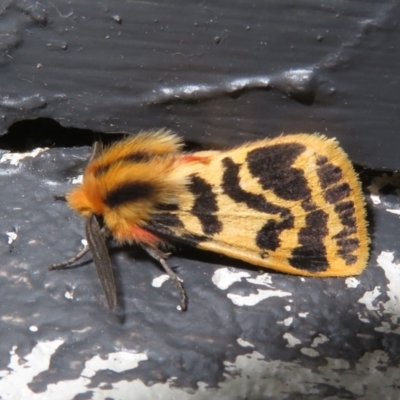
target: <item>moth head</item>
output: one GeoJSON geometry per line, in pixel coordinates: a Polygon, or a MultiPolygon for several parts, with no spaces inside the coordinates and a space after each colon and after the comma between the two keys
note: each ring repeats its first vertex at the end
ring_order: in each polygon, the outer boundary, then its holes
{"type": "Polygon", "coordinates": [[[70,207],[82,216],[86,218],[93,214],[102,215],[104,206],[101,198],[100,189],[96,180],[89,176],[85,176],[82,184],[78,187],[67,193],[66,198],[68,203],[70,207]]]}

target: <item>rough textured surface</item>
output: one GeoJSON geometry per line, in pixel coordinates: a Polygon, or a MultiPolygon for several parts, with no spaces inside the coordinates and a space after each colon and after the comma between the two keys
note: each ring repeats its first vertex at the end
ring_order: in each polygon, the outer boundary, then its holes
{"type": "MultiPolygon", "coordinates": [[[[47,265],[69,258],[81,245],[84,224],[61,202],[53,202],[52,195],[66,192],[86,163],[90,148],[54,148],[41,153],[18,154],[0,153],[1,180],[0,229],[2,233],[0,287],[1,308],[0,317],[0,392],[5,399],[39,398],[66,399],[107,398],[128,399],[134,391],[136,398],[242,398],[299,399],[303,398],[390,399],[398,398],[400,358],[400,327],[399,204],[400,176],[360,169],[368,202],[373,251],[368,269],[359,277],[343,279],[309,279],[264,272],[240,262],[188,248],[180,248],[171,259],[189,294],[189,309],[185,314],[177,311],[178,298],[170,281],[163,280],[160,268],[138,249],[120,249],[110,244],[112,261],[115,267],[121,307],[115,315],[109,313],[90,257],[84,267],[60,272],[47,272],[47,265]]],[[[55,144],[72,146],[93,141],[86,127],[101,132],[133,132],[153,126],[173,128],[189,140],[216,147],[281,133],[318,132],[337,137],[353,161],[376,168],[398,168],[397,130],[398,123],[399,5],[388,1],[337,2],[326,5],[305,1],[293,5],[286,1],[224,3],[184,2],[28,1],[6,0],[0,4],[0,68],[2,80],[0,95],[0,131],[5,132],[16,121],[49,116],[64,126],[79,128],[72,137],[62,130],[53,136],[48,124],[25,125],[30,143],[22,139],[19,149],[55,144]],[[47,140],[37,140],[36,130],[41,130],[47,140]]]]}
{"type": "Polygon", "coordinates": [[[130,132],[156,126],[174,128],[188,139],[215,145],[224,145],[282,133],[318,132],[337,137],[355,162],[381,167],[397,168],[391,139],[399,124],[398,117],[399,13],[399,4],[389,1],[357,1],[322,4],[310,1],[292,3],[288,1],[237,1],[228,7],[222,0],[210,3],[175,0],[166,2],[96,1],[85,0],[64,2],[59,1],[5,0],[0,7],[1,28],[0,39],[2,85],[0,95],[0,132],[5,132],[13,122],[27,118],[46,117],[54,118],[63,125],[105,132],[130,132]]]}
{"type": "Polygon", "coordinates": [[[400,224],[394,213],[400,213],[392,203],[399,175],[376,174],[373,182],[367,170],[362,175],[369,186],[374,247],[369,268],[360,276],[353,278],[310,279],[264,272],[240,262],[212,254],[185,248],[178,249],[169,264],[177,266],[189,297],[189,309],[185,314],[176,310],[179,299],[170,281],[162,279],[162,271],[138,249],[120,249],[110,244],[111,254],[116,273],[120,307],[116,314],[109,313],[93,264],[88,256],[83,267],[69,270],[48,272],[46,267],[75,253],[83,236],[82,221],[61,202],[54,201],[52,195],[65,192],[86,162],[90,148],[56,149],[26,154],[3,153],[0,162],[2,168],[0,228],[3,233],[2,268],[0,283],[2,341],[0,347],[0,391],[7,391],[17,377],[25,382],[9,398],[57,393],[68,390],[71,396],[57,395],[62,399],[92,390],[96,398],[103,396],[127,399],[132,388],[138,385],[142,398],[159,393],[178,394],[183,398],[200,398],[206,392],[224,399],[237,384],[245,397],[289,398],[314,393],[316,397],[376,398],[377,393],[391,397],[400,383],[398,376],[400,336],[400,269],[393,256],[399,245],[386,232],[397,232],[400,224]],[[22,370],[18,363],[19,359],[24,360],[22,370]],[[184,388],[182,393],[171,387],[184,388]]]}

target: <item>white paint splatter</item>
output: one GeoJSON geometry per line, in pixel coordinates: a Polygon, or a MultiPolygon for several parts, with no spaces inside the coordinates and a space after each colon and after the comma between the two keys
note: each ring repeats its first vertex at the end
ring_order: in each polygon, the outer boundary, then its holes
{"type": "Polygon", "coordinates": [[[151,284],[153,287],[160,288],[163,284],[165,282],[171,278],[166,274],[164,274],[159,276],[155,278],[154,278],[151,284]]]}
{"type": "Polygon", "coordinates": [[[10,352],[10,361],[7,369],[0,371],[0,388],[1,398],[4,400],[29,399],[39,399],[40,395],[32,392],[27,385],[32,382],[33,378],[42,372],[49,369],[50,359],[52,355],[63,342],[61,339],[47,342],[40,342],[34,347],[31,353],[24,357],[24,361],[20,359],[16,352],[17,346],[14,346],[10,352]]]}
{"type": "Polygon", "coordinates": [[[288,345],[287,343],[286,347],[293,347],[299,344],[301,344],[301,341],[295,337],[291,334],[289,333],[285,333],[282,337],[288,341],[288,345]]]}
{"type": "Polygon", "coordinates": [[[316,337],[315,337],[311,345],[311,347],[315,348],[319,345],[329,341],[330,339],[326,336],[322,334],[320,334],[316,337]]]}
{"type": "MultiPolygon", "coordinates": [[[[46,392],[42,393],[34,393],[28,386],[38,374],[49,369],[50,359],[59,346],[64,343],[61,339],[56,341],[38,343],[33,349],[31,353],[22,359],[15,353],[17,348],[15,345],[10,352],[10,362],[7,369],[0,372],[0,391],[2,400],[11,400],[28,399],[33,400],[50,399],[59,400],[73,398],[80,393],[87,391],[90,383],[90,378],[94,376],[98,370],[111,370],[118,373],[138,367],[139,361],[144,361],[148,359],[147,355],[140,353],[134,353],[130,351],[122,351],[109,354],[106,360],[96,355],[86,362],[80,377],[72,381],[71,380],[61,381],[47,386],[46,392]]],[[[132,386],[130,382],[122,381],[113,383],[113,387],[107,391],[111,398],[130,398],[129,393],[132,393],[132,386]],[[123,388],[121,396],[121,383],[123,388]]],[[[103,399],[104,389],[97,388],[93,388],[95,393],[92,398],[98,400],[103,399]]],[[[141,392],[146,392],[146,386],[140,381],[141,392]]],[[[165,387],[168,388],[172,383],[171,379],[165,387]]]]}
{"type": "Polygon", "coordinates": [[[117,372],[117,373],[132,369],[137,368],[140,361],[148,360],[148,356],[143,353],[136,353],[125,351],[121,351],[117,352],[108,354],[107,360],[96,355],[85,363],[85,366],[80,376],[89,378],[94,376],[98,371],[103,370],[111,370],[117,372]]]}
{"type": "Polygon", "coordinates": [[[5,163],[9,161],[11,165],[18,166],[19,162],[24,159],[28,157],[32,157],[33,158],[42,153],[50,149],[48,148],[36,148],[30,152],[22,153],[15,153],[7,152],[3,154],[0,160],[0,163],[5,163]]]}
{"type": "Polygon", "coordinates": [[[371,291],[366,291],[363,296],[363,297],[358,300],[358,303],[365,304],[368,310],[372,311],[379,310],[379,306],[373,304],[375,303],[376,298],[380,296],[381,292],[380,293],[380,288],[381,287],[377,286],[371,291]]]}
{"type": "Polygon", "coordinates": [[[32,332],[37,332],[38,331],[38,327],[33,325],[29,327],[29,330],[32,332]]]}
{"type": "Polygon", "coordinates": [[[70,182],[72,184],[79,184],[83,183],[83,175],[78,175],[78,176],[71,179],[70,182]]]}
{"type": "Polygon", "coordinates": [[[282,321],[277,321],[278,324],[281,324],[285,326],[289,326],[291,325],[293,321],[293,317],[289,317],[287,318],[282,321]]]}
{"type": "Polygon", "coordinates": [[[373,178],[372,183],[367,188],[370,192],[370,197],[374,205],[382,204],[381,203],[380,195],[379,191],[387,185],[391,185],[395,187],[400,187],[400,173],[395,173],[390,176],[386,173],[381,174],[383,175],[373,178]]]}
{"type": "Polygon", "coordinates": [[[260,353],[254,351],[253,353],[237,357],[232,366],[240,373],[232,376],[226,375],[226,381],[219,385],[219,388],[206,391],[201,391],[184,399],[198,400],[206,398],[212,398],[216,400],[231,398],[266,399],[273,399],[286,398],[289,393],[296,393],[297,397],[306,398],[312,396],[316,398],[326,398],[323,387],[329,387],[333,393],[328,397],[331,399],[340,397],[341,392],[345,387],[348,397],[362,398],[364,400],[374,400],[380,397],[387,399],[398,399],[398,366],[388,366],[383,359],[384,352],[380,351],[365,354],[351,370],[347,361],[340,359],[326,358],[327,363],[315,370],[306,367],[299,362],[283,362],[278,360],[266,361],[260,353]],[[335,387],[338,392],[334,393],[335,387]]]}
{"type": "Polygon", "coordinates": [[[381,202],[379,194],[378,195],[374,194],[370,194],[370,197],[373,204],[376,205],[380,204],[381,202]]]}
{"type": "MultiPolygon", "coordinates": [[[[386,294],[389,299],[386,303],[380,302],[380,304],[384,314],[390,314],[390,321],[393,325],[390,330],[390,332],[400,334],[400,265],[393,262],[394,260],[394,253],[384,251],[378,256],[377,261],[378,265],[382,268],[388,281],[386,294]]],[[[388,327],[387,324],[383,324],[379,327],[375,328],[376,331],[387,332],[388,327]]]]}
{"type": "Polygon", "coordinates": [[[350,277],[345,279],[345,283],[348,288],[356,288],[360,283],[361,282],[357,279],[353,277],[350,277]]]}
{"type": "Polygon", "coordinates": [[[380,287],[376,286],[372,291],[365,292],[362,298],[357,301],[360,303],[365,304],[367,311],[366,313],[357,313],[359,320],[365,323],[370,323],[368,316],[368,312],[372,311],[379,316],[389,315],[389,321],[381,321],[381,325],[374,328],[375,331],[382,332],[387,332],[400,334],[400,265],[393,262],[394,258],[393,252],[382,251],[377,259],[377,264],[383,269],[388,282],[385,293],[389,300],[385,302],[377,300],[381,293],[380,287]]]}
{"type": "Polygon", "coordinates": [[[278,290],[263,290],[257,289],[257,294],[251,294],[247,296],[242,296],[235,294],[228,294],[227,296],[235,305],[242,306],[252,306],[260,302],[265,299],[272,297],[280,297],[291,296],[291,293],[278,290]]]}
{"type": "Polygon", "coordinates": [[[386,211],[397,215],[400,215],[400,209],[386,209],[386,211]]]}
{"type": "Polygon", "coordinates": [[[64,295],[65,298],[72,300],[74,297],[74,295],[73,291],[66,291],[64,295]]]}
{"type": "Polygon", "coordinates": [[[300,316],[298,317],[305,318],[306,318],[309,313],[310,312],[301,312],[297,314],[300,316]]]}
{"type": "Polygon", "coordinates": [[[357,315],[360,321],[366,323],[370,323],[370,320],[366,318],[359,312],[357,312],[357,315]]]}
{"type": "Polygon", "coordinates": [[[232,270],[226,267],[227,268],[221,268],[215,271],[212,277],[212,281],[219,289],[224,290],[228,289],[232,284],[236,282],[241,282],[242,278],[246,278],[250,277],[250,273],[241,271],[232,270]]]}
{"type": "Polygon", "coordinates": [[[374,328],[375,331],[387,333],[400,333],[398,329],[394,330],[389,322],[383,321],[382,320],[381,325],[382,326],[374,328]]]}
{"type": "Polygon", "coordinates": [[[288,305],[284,307],[285,310],[289,312],[290,310],[291,312],[291,307],[292,306],[288,305]]]}
{"type": "Polygon", "coordinates": [[[255,278],[247,278],[246,280],[250,283],[258,285],[264,285],[262,286],[272,287],[272,279],[271,275],[267,273],[264,273],[259,275],[255,278]]]}
{"type": "Polygon", "coordinates": [[[318,357],[319,355],[319,354],[316,350],[309,348],[301,348],[300,351],[303,354],[310,357],[318,357]]]}
{"type": "MultiPolygon", "coordinates": [[[[247,280],[247,282],[258,285],[266,286],[272,288],[272,279],[270,275],[266,273],[258,275],[256,278],[251,278],[250,272],[240,271],[225,267],[227,268],[221,268],[215,271],[212,277],[212,281],[219,289],[224,290],[228,289],[234,282],[240,282],[243,278],[247,280]]],[[[251,306],[257,304],[263,300],[270,297],[280,297],[291,296],[291,293],[286,292],[279,290],[265,290],[257,289],[257,294],[251,294],[247,296],[243,296],[235,294],[228,293],[227,296],[235,305],[244,306],[251,306]]]]}
{"type": "MultiPolygon", "coordinates": [[[[247,398],[251,399],[266,398],[284,398],[289,393],[296,393],[300,397],[306,397],[312,394],[316,397],[324,397],[324,387],[329,387],[332,392],[331,398],[336,397],[345,387],[347,396],[361,398],[365,400],[373,400],[377,398],[398,399],[399,371],[397,365],[389,365],[387,354],[380,349],[371,353],[365,352],[352,368],[346,360],[335,358],[325,357],[326,363],[315,369],[308,368],[298,361],[288,362],[277,360],[266,361],[264,356],[256,351],[238,356],[233,362],[224,361],[225,375],[225,380],[219,383],[218,388],[209,388],[205,382],[197,382],[197,390],[190,392],[177,386],[173,375],[167,381],[148,386],[141,380],[116,380],[109,387],[101,384],[97,387],[90,386],[91,380],[83,375],[73,380],[67,380],[47,385],[45,392],[33,393],[28,385],[38,374],[49,369],[50,358],[63,341],[39,343],[23,361],[16,353],[17,346],[13,346],[10,352],[10,362],[8,368],[0,372],[0,392],[3,400],[17,400],[21,399],[38,400],[49,399],[56,400],[71,399],[90,390],[92,400],[101,400],[105,398],[126,399],[132,398],[132,393],[136,399],[160,399],[201,400],[209,398],[216,400],[247,398]]],[[[146,362],[147,358],[145,354],[126,352],[111,353],[107,361],[96,356],[86,362],[85,367],[91,376],[97,371],[107,369],[122,371],[132,368],[136,368],[139,362],[146,362]]],[[[316,353],[314,349],[301,348],[300,352],[312,358],[316,353]]],[[[292,336],[296,345],[301,342],[292,336]]]]}
{"type": "Polygon", "coordinates": [[[6,234],[8,237],[7,243],[10,245],[16,240],[18,236],[16,232],[14,231],[8,231],[10,232],[6,232],[6,234]]]}
{"type": "Polygon", "coordinates": [[[245,347],[250,347],[254,348],[254,345],[249,342],[244,340],[245,339],[238,338],[237,341],[240,346],[245,347]]]}

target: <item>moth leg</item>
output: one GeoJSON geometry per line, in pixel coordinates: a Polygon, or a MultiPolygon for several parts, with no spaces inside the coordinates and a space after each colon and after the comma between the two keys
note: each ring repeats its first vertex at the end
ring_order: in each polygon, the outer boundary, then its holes
{"type": "Polygon", "coordinates": [[[179,293],[180,297],[180,307],[182,311],[186,311],[187,307],[187,297],[184,289],[179,279],[175,273],[167,263],[165,259],[165,255],[162,251],[157,248],[149,246],[145,244],[141,243],[141,247],[153,258],[159,262],[165,271],[169,276],[179,293]]]}
{"type": "Polygon", "coordinates": [[[67,200],[66,195],[55,195],[54,194],[53,199],[59,201],[64,201],[66,202],[67,200]]]}
{"type": "Polygon", "coordinates": [[[82,258],[85,254],[89,252],[89,246],[85,245],[83,249],[80,251],[74,256],[68,260],[64,262],[60,263],[56,263],[49,266],[48,268],[50,271],[55,270],[60,270],[65,268],[69,266],[77,261],[82,258]]]}
{"type": "MultiPolygon", "coordinates": [[[[74,256],[68,260],[64,262],[60,263],[56,263],[49,266],[48,268],[50,271],[55,270],[61,270],[71,265],[82,258],[90,250],[88,245],[85,245],[83,249],[81,250],[74,256]]],[[[106,227],[104,226],[101,230],[102,235],[106,240],[109,235],[110,237],[110,233],[106,227]]]]}

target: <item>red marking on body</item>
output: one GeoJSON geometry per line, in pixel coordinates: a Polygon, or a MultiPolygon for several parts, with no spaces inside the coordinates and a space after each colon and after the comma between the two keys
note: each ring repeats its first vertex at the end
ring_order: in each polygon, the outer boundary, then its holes
{"type": "Polygon", "coordinates": [[[115,235],[117,239],[123,242],[127,242],[134,241],[138,243],[144,243],[150,245],[156,245],[163,241],[158,237],[150,232],[138,226],[132,226],[128,230],[123,232],[119,232],[115,235]]]}

